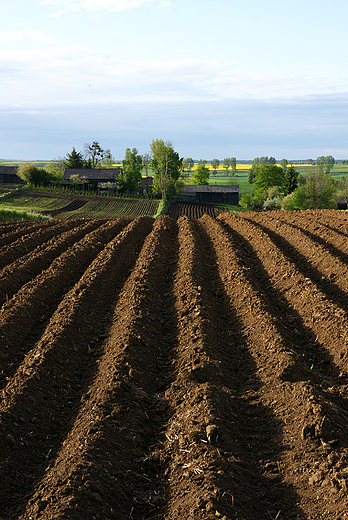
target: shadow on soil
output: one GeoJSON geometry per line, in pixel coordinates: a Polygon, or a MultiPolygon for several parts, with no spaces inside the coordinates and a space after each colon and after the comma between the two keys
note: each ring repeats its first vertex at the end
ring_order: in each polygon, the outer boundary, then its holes
{"type": "Polygon", "coordinates": [[[275,518],[280,510],[286,518],[300,518],[304,516],[297,504],[298,496],[292,487],[282,482],[277,463],[284,448],[282,441],[282,423],[273,413],[271,409],[261,404],[258,395],[261,382],[256,372],[256,364],[248,350],[241,324],[231,304],[219,272],[216,254],[211,239],[201,223],[195,221],[196,253],[197,260],[194,264],[194,275],[197,284],[201,284],[204,307],[209,315],[205,322],[204,333],[207,339],[207,353],[211,359],[218,361],[220,367],[210,379],[212,386],[210,397],[221,434],[216,444],[217,456],[220,462],[219,471],[215,472],[218,488],[227,490],[220,499],[224,514],[241,515],[251,518],[275,518]]]}

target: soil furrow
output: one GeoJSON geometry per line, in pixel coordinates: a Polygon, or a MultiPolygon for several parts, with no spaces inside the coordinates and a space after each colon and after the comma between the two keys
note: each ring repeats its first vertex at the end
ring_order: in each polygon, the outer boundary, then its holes
{"type": "MultiPolygon", "coordinates": [[[[221,220],[230,226],[229,235],[244,264],[247,277],[260,293],[264,293],[265,305],[274,310],[279,329],[286,340],[289,352],[293,353],[295,365],[284,373],[285,379],[292,383],[292,391],[296,401],[296,392],[301,391],[301,379],[305,385],[305,396],[308,401],[304,401],[301,408],[297,402],[292,405],[289,399],[288,406],[294,406],[301,429],[302,446],[296,443],[299,450],[297,458],[301,455],[302,470],[296,469],[294,450],[285,454],[284,464],[294,469],[292,474],[285,475],[286,480],[297,488],[300,483],[302,494],[301,501],[306,504],[311,487],[314,483],[318,487],[317,496],[320,515],[326,510],[325,503],[330,486],[342,491],[341,484],[336,478],[337,472],[347,466],[347,453],[348,439],[346,433],[348,418],[348,408],[345,398],[337,394],[332,385],[342,383],[341,377],[331,358],[321,350],[329,345],[319,343],[318,338],[323,339],[324,327],[319,326],[313,331],[305,316],[303,289],[308,283],[305,279],[286,259],[282,258],[282,253],[274,247],[268,236],[255,229],[242,218],[222,216],[221,220]],[[310,444],[305,450],[305,444],[309,440],[310,444]],[[292,297],[294,293],[299,295],[297,299],[292,297]],[[315,462],[312,453],[316,449],[315,462]],[[304,470],[304,475],[296,475],[304,470]],[[318,454],[318,446],[322,450],[318,454]]],[[[305,299],[310,307],[318,300],[322,303],[322,298],[315,289],[313,294],[305,299]]],[[[294,442],[296,436],[293,431],[290,440],[290,447],[294,442]]],[[[331,509],[331,514],[338,509],[334,505],[331,509]]],[[[286,418],[286,406],[281,414],[286,418]]],[[[285,429],[291,431],[287,423],[285,429]]],[[[264,375],[264,367],[260,367],[264,375]]],[[[345,393],[345,385],[341,388],[345,393]]],[[[289,435],[285,435],[288,443],[289,435]]]]}
{"type": "MultiPolygon", "coordinates": [[[[266,459],[273,472],[281,449],[279,418],[275,418],[270,408],[261,404],[257,396],[260,381],[256,375],[256,363],[248,353],[243,324],[231,305],[216,265],[216,259],[211,240],[207,235],[211,226],[209,217],[202,217],[203,225],[182,218],[178,220],[180,249],[178,274],[174,287],[177,300],[179,327],[177,354],[174,365],[176,377],[165,395],[175,411],[168,424],[166,449],[170,458],[167,476],[172,483],[167,518],[214,518],[218,515],[227,515],[229,519],[242,514],[249,518],[259,517],[266,518],[268,514],[276,516],[278,502],[295,514],[299,514],[294,493],[275,475],[263,475],[259,458],[266,459]],[[254,499],[256,495],[259,499],[256,509],[254,499]]],[[[287,355],[276,356],[275,371],[282,372],[279,361],[286,362],[287,355]]]]}
{"type": "Polygon", "coordinates": [[[160,454],[150,448],[158,441],[159,432],[169,412],[158,391],[168,385],[168,362],[171,358],[176,336],[175,314],[173,310],[171,285],[176,264],[176,227],[174,221],[166,216],[156,220],[152,233],[146,240],[133,271],[123,289],[114,313],[114,321],[104,345],[104,352],[94,381],[83,398],[77,418],[62,447],[21,518],[25,519],[52,518],[68,519],[81,518],[130,518],[134,519],[157,518],[156,511],[163,505],[165,485],[159,477],[161,470],[160,454]]]}
{"type": "Polygon", "coordinates": [[[53,261],[85,236],[96,228],[101,226],[105,221],[92,220],[84,223],[74,229],[66,231],[48,241],[31,252],[18,259],[0,271],[0,307],[4,302],[9,300],[22,286],[35,277],[44,270],[48,268],[53,261]]]}
{"type": "MultiPolygon", "coordinates": [[[[320,262],[315,259],[315,255],[310,262],[305,256],[306,252],[299,243],[302,238],[303,234],[298,237],[296,243],[289,235],[287,226],[280,223],[277,227],[277,232],[270,229],[273,224],[273,220],[265,226],[251,219],[243,218],[243,223],[248,221],[256,227],[250,228],[249,239],[257,240],[257,235],[263,236],[266,245],[270,240],[273,245],[272,254],[279,248],[280,254],[278,261],[279,266],[289,265],[289,273],[281,278],[275,274],[275,283],[281,284],[291,300],[292,304],[300,314],[305,326],[313,330],[316,336],[316,343],[319,342],[333,358],[335,364],[347,373],[342,376],[347,377],[348,369],[347,345],[348,337],[348,294],[340,286],[346,286],[346,280],[334,275],[337,271],[331,272],[328,267],[329,262],[325,263],[326,269],[320,269],[320,262]],[[336,284],[330,281],[335,278],[336,284]]],[[[341,271],[346,272],[346,269],[337,259],[336,264],[340,264],[341,271]]],[[[325,364],[325,358],[321,362],[325,364]]]]}
{"type": "Polygon", "coordinates": [[[348,216],[344,211],[305,211],[225,214],[216,219],[207,215],[196,221],[183,216],[176,221],[167,216],[104,223],[73,220],[70,229],[54,222],[0,226],[0,239],[11,240],[1,248],[7,256],[13,245],[16,259],[0,273],[0,287],[9,297],[0,310],[0,369],[2,373],[0,412],[0,520],[109,520],[113,519],[146,520],[238,520],[344,520],[348,510],[348,245],[348,216]],[[72,247],[73,235],[81,240],[72,247]]]}
{"type": "Polygon", "coordinates": [[[38,246],[55,237],[60,233],[70,230],[77,225],[75,221],[68,221],[64,222],[60,222],[48,227],[41,226],[37,229],[27,235],[23,235],[11,244],[2,248],[0,254],[0,269],[3,269],[6,265],[10,264],[17,259],[33,251],[38,246]]]}
{"type": "MultiPolygon", "coordinates": [[[[102,351],[102,343],[111,320],[119,292],[132,268],[144,241],[152,226],[153,218],[141,218],[135,220],[103,249],[83,275],[81,279],[65,297],[57,309],[40,340],[28,355],[2,393],[3,397],[0,409],[0,458],[1,462],[0,515],[16,519],[27,503],[26,493],[32,493],[35,482],[43,477],[49,460],[56,454],[79,409],[81,397],[89,386],[97,368],[97,361],[102,351]]],[[[37,504],[39,511],[42,506],[37,504]]]]}
{"type": "Polygon", "coordinates": [[[16,221],[15,223],[11,223],[5,224],[0,228],[0,247],[3,247],[12,243],[19,238],[23,236],[23,229],[25,229],[25,234],[29,234],[33,232],[39,228],[44,229],[56,224],[57,223],[53,221],[41,222],[43,221],[24,222],[20,222],[16,221]]]}
{"type": "Polygon", "coordinates": [[[39,338],[61,299],[78,281],[87,268],[107,243],[111,240],[129,223],[131,219],[121,219],[117,221],[112,221],[101,226],[88,234],[71,248],[63,253],[53,261],[49,268],[42,272],[33,280],[27,283],[18,291],[14,297],[3,305],[0,311],[0,387],[6,384],[6,380],[16,369],[19,363],[39,338]],[[20,325],[26,323],[25,329],[20,325]]]}
{"type": "MultiPolygon", "coordinates": [[[[298,219],[295,224],[293,217],[292,219],[283,212],[277,212],[267,220],[276,221],[276,230],[277,228],[277,220],[292,228],[295,235],[303,233],[309,240],[307,250],[315,252],[319,258],[325,258],[325,261],[335,265],[335,259],[337,258],[344,264],[348,265],[348,245],[347,241],[348,235],[333,229],[332,227],[328,229],[321,221],[312,221],[298,219]],[[313,250],[313,243],[315,248],[313,250]]],[[[340,268],[340,263],[333,266],[336,271],[340,268]]],[[[317,260],[317,264],[321,264],[321,260],[317,260]]],[[[332,272],[332,277],[335,272],[332,272]]]]}
{"type": "Polygon", "coordinates": [[[268,218],[264,220],[258,216],[252,217],[243,217],[253,223],[269,235],[272,240],[282,249],[297,266],[308,277],[334,302],[338,300],[345,311],[348,313],[348,266],[342,262],[343,251],[338,257],[330,253],[327,248],[309,238],[304,231],[298,228],[297,229],[279,219],[268,218]]]}
{"type": "MultiPolygon", "coordinates": [[[[249,256],[245,253],[247,260],[246,265],[238,257],[236,252],[241,249],[241,243],[225,230],[215,221],[209,232],[214,244],[219,263],[219,269],[232,305],[243,324],[243,328],[248,339],[248,348],[258,367],[258,374],[262,383],[260,394],[262,403],[269,406],[282,423],[282,453],[273,469],[280,479],[298,494],[298,514],[300,518],[317,518],[327,510],[327,487],[318,492],[317,503],[308,507],[313,489],[312,477],[320,470],[319,486],[329,474],[328,458],[332,449],[331,442],[337,442],[331,430],[330,418],[325,414],[333,408],[326,407],[311,380],[304,380],[302,376],[311,371],[300,365],[297,369],[299,377],[293,378],[298,362],[292,347],[291,338],[283,333],[284,328],[279,326],[275,315],[267,311],[266,298],[259,290],[258,273],[254,273],[250,268],[249,256]],[[309,515],[310,508],[316,511],[313,517],[309,515]],[[288,379],[289,372],[292,377],[288,379]]],[[[291,508],[287,512],[282,503],[280,518],[292,518],[291,508]]],[[[262,466],[266,474],[268,468],[272,469],[272,464],[264,460],[262,466]]],[[[231,218],[228,223],[233,226],[235,219],[231,218]]],[[[330,487],[329,477],[326,484],[330,487]]]]}

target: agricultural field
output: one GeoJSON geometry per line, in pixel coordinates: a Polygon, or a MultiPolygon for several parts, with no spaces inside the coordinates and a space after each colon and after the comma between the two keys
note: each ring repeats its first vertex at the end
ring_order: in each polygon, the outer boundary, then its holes
{"type": "Polygon", "coordinates": [[[48,192],[38,192],[27,190],[22,190],[15,193],[9,198],[0,201],[0,209],[6,209],[16,211],[30,211],[38,213],[63,220],[75,218],[116,218],[127,216],[134,218],[138,216],[147,215],[152,216],[156,214],[160,201],[147,199],[125,199],[109,197],[98,197],[74,195],[52,193],[48,192]]]}
{"type": "Polygon", "coordinates": [[[240,206],[236,206],[224,204],[213,204],[193,202],[184,202],[174,201],[169,204],[166,214],[176,220],[182,216],[194,219],[198,219],[202,217],[206,214],[213,217],[217,217],[221,213],[226,212],[239,213],[246,210],[240,206]]]}
{"type": "MultiPolygon", "coordinates": [[[[240,194],[248,193],[252,191],[252,187],[248,182],[248,171],[252,164],[237,164],[236,174],[239,187],[240,194]]],[[[222,168],[220,164],[220,169],[219,169],[215,175],[211,166],[207,162],[206,166],[210,168],[210,177],[209,184],[214,185],[227,185],[231,183],[231,179],[222,168]]],[[[348,165],[342,164],[336,164],[330,174],[335,181],[339,181],[342,176],[348,175],[348,165]]],[[[306,175],[309,166],[305,164],[294,164],[296,170],[300,172],[301,175],[306,175]]],[[[192,183],[192,174],[198,165],[196,162],[191,173],[187,172],[185,174],[184,181],[188,184],[192,183]]],[[[229,174],[232,172],[229,169],[229,174]]]]}
{"type": "Polygon", "coordinates": [[[326,210],[321,211],[220,214],[216,219],[206,214],[200,219],[158,217],[57,220],[0,224],[0,377],[1,391],[0,420],[0,518],[8,520],[99,519],[167,520],[192,519],[257,520],[343,520],[348,512],[348,213],[326,210]]]}

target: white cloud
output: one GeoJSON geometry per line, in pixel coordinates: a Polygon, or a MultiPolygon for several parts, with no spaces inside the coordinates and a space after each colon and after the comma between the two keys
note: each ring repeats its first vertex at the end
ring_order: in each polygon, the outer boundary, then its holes
{"type": "Polygon", "coordinates": [[[20,40],[22,37],[23,39],[23,33],[19,31],[14,31],[16,32],[0,32],[0,44],[8,43],[20,40]]]}
{"type": "Polygon", "coordinates": [[[41,33],[38,31],[29,31],[28,34],[36,41],[47,44],[51,44],[55,43],[56,40],[55,39],[53,36],[45,35],[41,33]]]}
{"type": "MultiPolygon", "coordinates": [[[[348,80],[344,78],[288,76],[274,75],[249,75],[238,73],[238,68],[231,63],[217,60],[195,60],[185,59],[165,61],[118,61],[101,54],[97,54],[82,46],[52,47],[33,49],[0,50],[0,68],[2,72],[2,81],[0,85],[0,98],[4,104],[10,106],[16,104],[30,108],[37,105],[49,105],[57,102],[64,104],[139,102],[137,103],[199,102],[231,100],[261,100],[292,99],[315,94],[319,95],[348,91],[348,80]]],[[[52,38],[32,31],[29,35],[47,43],[53,42],[52,38]]]]}
{"type": "Polygon", "coordinates": [[[95,11],[105,10],[114,11],[120,11],[132,9],[140,7],[144,5],[149,5],[162,8],[170,6],[171,2],[167,0],[42,0],[41,5],[49,6],[55,8],[57,8],[56,15],[69,12],[75,12],[80,10],[95,11]]]}

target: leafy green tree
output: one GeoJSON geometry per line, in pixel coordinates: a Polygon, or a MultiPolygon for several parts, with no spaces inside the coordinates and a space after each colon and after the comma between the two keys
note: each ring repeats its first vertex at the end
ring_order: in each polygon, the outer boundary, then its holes
{"type": "Polygon", "coordinates": [[[154,190],[158,189],[162,195],[162,200],[166,201],[168,197],[170,198],[176,193],[176,184],[179,178],[182,167],[183,159],[179,157],[179,154],[174,150],[173,145],[170,141],[163,142],[160,138],[152,141],[150,146],[152,154],[151,166],[155,172],[154,185],[154,190]]]}
{"type": "Polygon", "coordinates": [[[261,158],[257,157],[253,159],[251,167],[248,171],[248,183],[251,184],[253,183],[255,176],[255,168],[262,163],[260,163],[260,159],[261,158]]]}
{"type": "Polygon", "coordinates": [[[127,147],[125,154],[125,158],[122,163],[122,171],[118,178],[118,183],[121,191],[129,191],[133,192],[137,190],[140,181],[142,177],[141,173],[142,169],[143,159],[136,148],[131,149],[127,147]]]}
{"type": "Polygon", "coordinates": [[[334,166],[335,162],[335,160],[332,155],[328,156],[321,156],[317,157],[315,164],[320,168],[322,172],[329,173],[334,166]]]}
{"type": "Polygon", "coordinates": [[[202,159],[201,158],[198,162],[198,166],[200,165],[204,165],[208,162],[204,159],[205,160],[202,159]]]}
{"type": "Polygon", "coordinates": [[[85,143],[84,148],[84,156],[86,161],[90,161],[92,168],[94,169],[98,167],[102,161],[104,156],[105,151],[102,149],[98,141],[94,141],[93,143],[89,144],[90,143],[85,143]]]}
{"type": "Polygon", "coordinates": [[[47,186],[52,180],[52,175],[43,168],[37,168],[34,164],[30,163],[24,163],[18,167],[17,173],[20,178],[25,181],[30,188],[41,186],[47,186]]]}
{"type": "Polygon", "coordinates": [[[210,170],[209,169],[205,164],[199,164],[193,175],[193,184],[196,185],[208,185],[209,183],[210,170]]]}
{"type": "Polygon", "coordinates": [[[76,187],[79,185],[83,184],[84,181],[81,179],[80,179],[78,174],[71,174],[69,178],[73,186],[76,187]]]}
{"type": "Polygon", "coordinates": [[[322,172],[324,172],[325,164],[325,158],[324,156],[320,156],[316,158],[315,165],[319,167],[320,168],[322,172]]]}
{"type": "Polygon", "coordinates": [[[342,176],[338,182],[337,184],[336,191],[336,198],[340,198],[344,200],[346,203],[348,200],[348,176],[342,176]]]}
{"type": "Polygon", "coordinates": [[[45,170],[49,173],[52,178],[52,180],[58,182],[62,181],[64,172],[65,166],[64,158],[60,157],[58,158],[48,162],[45,166],[45,170]]]}
{"type": "Polygon", "coordinates": [[[307,176],[304,184],[295,189],[291,196],[291,204],[294,209],[317,209],[334,208],[336,204],[334,199],[335,185],[331,176],[322,172],[320,165],[317,167],[312,169],[307,176]]]}
{"type": "Polygon", "coordinates": [[[151,155],[148,153],[144,153],[142,156],[142,164],[143,168],[145,171],[146,176],[148,176],[148,171],[151,161],[151,155]]]}
{"type": "Polygon", "coordinates": [[[263,156],[261,157],[257,157],[253,159],[251,168],[248,171],[248,181],[251,185],[253,183],[255,178],[256,172],[256,168],[261,165],[276,165],[276,159],[273,157],[263,156]]]}
{"type": "Polygon", "coordinates": [[[213,174],[215,175],[219,167],[220,163],[221,162],[217,159],[213,159],[211,162],[211,164],[213,168],[213,174]]]}
{"type": "Polygon", "coordinates": [[[82,153],[76,151],[74,147],[73,146],[72,152],[67,154],[65,158],[64,163],[65,168],[73,168],[80,169],[85,167],[85,163],[83,159],[82,153]]]}
{"type": "Polygon", "coordinates": [[[287,159],[282,159],[280,163],[280,164],[283,169],[283,170],[285,174],[287,169],[288,163],[287,159]]]}
{"type": "Polygon", "coordinates": [[[191,171],[194,165],[194,162],[192,158],[184,158],[183,161],[182,165],[184,170],[187,169],[189,171],[191,171]]]}
{"type": "Polygon", "coordinates": [[[236,171],[236,157],[231,157],[230,160],[230,165],[233,173],[234,172],[236,171]]]}
{"type": "Polygon", "coordinates": [[[225,170],[225,174],[227,177],[228,173],[228,170],[230,166],[230,158],[224,158],[223,163],[223,169],[225,170]]]}
{"type": "Polygon", "coordinates": [[[325,157],[325,161],[326,173],[330,173],[331,169],[333,169],[333,168],[335,164],[335,160],[333,156],[331,155],[325,157]]]}
{"type": "Polygon", "coordinates": [[[273,186],[282,187],[284,183],[284,173],[282,168],[274,164],[261,164],[255,168],[255,177],[253,183],[255,187],[255,197],[261,199],[263,198],[264,194],[267,190],[273,186]]]}
{"type": "Polygon", "coordinates": [[[290,166],[286,168],[284,176],[283,194],[285,195],[289,195],[291,193],[297,188],[298,184],[298,179],[299,173],[292,164],[290,166]]]}

